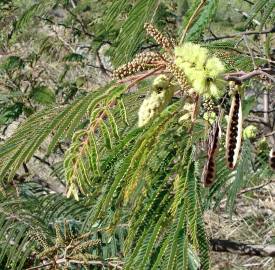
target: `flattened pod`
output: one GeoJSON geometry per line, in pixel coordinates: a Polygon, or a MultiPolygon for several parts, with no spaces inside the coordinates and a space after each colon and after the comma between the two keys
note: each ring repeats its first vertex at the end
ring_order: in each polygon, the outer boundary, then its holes
{"type": "Polygon", "coordinates": [[[273,146],[270,152],[269,157],[269,162],[270,166],[274,171],[275,169],[275,146],[273,146]]]}
{"type": "Polygon", "coordinates": [[[208,157],[203,170],[202,177],[202,183],[203,181],[205,187],[208,187],[212,185],[214,181],[216,168],[216,164],[215,159],[218,148],[219,142],[220,133],[219,120],[217,120],[214,125],[209,136],[208,155],[208,157]]]}
{"type": "Polygon", "coordinates": [[[229,169],[234,169],[235,165],[236,165],[240,150],[241,146],[242,130],[242,111],[241,98],[239,93],[235,93],[234,97],[233,97],[230,110],[228,123],[226,137],[226,155],[227,165],[229,169]]]}

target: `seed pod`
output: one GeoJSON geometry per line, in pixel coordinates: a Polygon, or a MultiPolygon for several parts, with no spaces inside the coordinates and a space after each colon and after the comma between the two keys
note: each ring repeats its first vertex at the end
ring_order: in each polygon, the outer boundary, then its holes
{"type": "Polygon", "coordinates": [[[169,52],[174,49],[174,47],[175,45],[173,40],[165,36],[157,29],[151,24],[147,23],[145,23],[144,27],[148,35],[149,35],[154,38],[157,43],[167,51],[169,52]]]}
{"type": "Polygon", "coordinates": [[[270,152],[269,157],[269,162],[270,166],[274,171],[275,169],[275,147],[274,145],[270,152]]]}
{"type": "Polygon", "coordinates": [[[150,69],[155,67],[154,61],[158,61],[162,59],[161,58],[159,54],[155,52],[142,52],[144,53],[137,54],[135,58],[130,62],[121,66],[114,71],[112,76],[116,79],[121,79],[128,76],[132,75],[138,72],[150,69]]]}
{"type": "Polygon", "coordinates": [[[241,146],[242,132],[242,109],[240,93],[236,92],[232,100],[229,116],[226,137],[226,155],[227,165],[229,169],[234,169],[235,165],[236,165],[241,146]]]}
{"type": "Polygon", "coordinates": [[[210,131],[208,145],[208,153],[207,155],[208,157],[203,170],[202,177],[202,183],[203,181],[205,187],[208,187],[212,185],[215,177],[216,165],[215,158],[218,150],[220,134],[221,134],[219,123],[221,116],[216,120],[216,121],[213,127],[210,131]]]}

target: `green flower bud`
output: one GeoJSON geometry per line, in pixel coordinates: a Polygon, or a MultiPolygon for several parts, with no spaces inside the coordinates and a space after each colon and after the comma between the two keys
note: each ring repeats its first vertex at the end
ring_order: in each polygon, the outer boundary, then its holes
{"type": "Polygon", "coordinates": [[[252,139],[256,137],[257,133],[257,127],[253,125],[250,125],[246,127],[243,131],[243,138],[246,139],[252,139]]]}

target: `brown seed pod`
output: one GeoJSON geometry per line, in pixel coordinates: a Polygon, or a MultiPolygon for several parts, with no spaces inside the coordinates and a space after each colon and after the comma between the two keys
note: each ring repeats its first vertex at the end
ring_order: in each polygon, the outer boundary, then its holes
{"type": "Polygon", "coordinates": [[[154,52],[142,52],[144,53],[137,54],[135,58],[130,62],[121,66],[114,71],[112,76],[116,79],[121,79],[128,76],[135,74],[135,73],[150,69],[155,67],[157,66],[153,63],[161,60],[161,56],[158,53],[154,52]]]}
{"type": "Polygon", "coordinates": [[[175,46],[174,41],[171,39],[165,36],[157,29],[151,24],[147,23],[144,24],[145,31],[146,29],[147,34],[154,38],[157,43],[167,51],[169,52],[173,50],[175,46]]]}
{"type": "Polygon", "coordinates": [[[241,99],[240,95],[237,91],[233,97],[230,110],[228,123],[226,137],[226,155],[227,165],[229,169],[234,169],[235,165],[236,165],[241,146],[242,130],[242,110],[241,99]]]}
{"type": "Polygon", "coordinates": [[[203,181],[205,187],[208,187],[212,185],[214,181],[216,169],[216,165],[215,158],[218,150],[219,144],[219,140],[221,132],[220,128],[219,123],[221,117],[219,117],[214,124],[211,130],[210,131],[208,143],[208,153],[207,155],[208,157],[203,170],[202,177],[202,183],[203,181]]]}
{"type": "Polygon", "coordinates": [[[269,162],[270,166],[274,171],[275,169],[275,147],[274,145],[269,154],[269,162]]]}
{"type": "Polygon", "coordinates": [[[189,90],[190,88],[190,86],[185,76],[185,75],[181,69],[175,64],[171,63],[167,63],[167,67],[168,71],[172,73],[177,80],[180,85],[182,90],[189,90]]]}

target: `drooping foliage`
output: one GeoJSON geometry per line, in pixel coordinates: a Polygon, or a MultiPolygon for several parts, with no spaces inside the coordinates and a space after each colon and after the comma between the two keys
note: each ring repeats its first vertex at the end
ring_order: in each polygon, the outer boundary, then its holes
{"type": "MultiPolygon", "coordinates": [[[[266,141],[254,144],[252,137],[242,139],[240,114],[247,118],[253,106],[251,99],[244,94],[251,85],[247,83],[235,88],[233,93],[229,92],[227,72],[253,71],[253,65],[271,64],[263,56],[252,58],[244,44],[239,46],[235,39],[231,42],[207,41],[205,34],[210,23],[214,21],[218,8],[219,1],[194,1],[184,16],[169,5],[171,1],[140,0],[136,1],[29,1],[21,12],[16,9],[23,6],[15,1],[0,3],[0,10],[7,14],[14,11],[15,17],[10,19],[10,28],[0,34],[0,49],[30,42],[27,37],[35,38],[28,31],[37,23],[45,28],[40,39],[32,42],[37,46],[35,50],[20,54],[7,53],[0,65],[1,88],[0,99],[0,123],[9,124],[20,116],[26,118],[11,136],[0,145],[0,178],[1,186],[0,209],[0,261],[4,269],[24,269],[45,264],[73,269],[76,264],[85,267],[136,269],[211,269],[208,235],[204,220],[205,210],[217,208],[223,199],[227,198],[227,209],[232,213],[240,189],[248,185],[258,184],[259,177],[270,179],[273,171],[258,153],[265,155],[269,150],[266,141]],[[66,185],[66,194],[52,194],[49,189],[26,179],[21,182],[18,173],[26,165],[46,141],[48,157],[57,151],[60,144],[65,148],[60,176],[66,185]],[[106,44],[112,65],[118,67],[113,73],[116,80],[111,80],[108,76],[111,72],[100,59],[101,48],[106,44]],[[97,82],[98,87],[92,88],[90,72],[93,65],[107,83],[97,82]],[[170,27],[155,18],[175,19],[177,27],[168,34],[164,34],[170,27]],[[201,181],[203,169],[211,179],[205,187],[201,181]],[[222,115],[229,115],[228,124],[222,115]],[[95,17],[90,16],[95,6],[95,17]],[[234,100],[229,111],[230,98],[234,100]],[[206,103],[213,104],[212,108],[207,108],[206,103]],[[48,27],[55,35],[48,34],[48,27]]],[[[272,1],[257,1],[245,23],[249,26],[261,11],[264,15],[260,27],[271,24],[275,16],[268,10],[275,7],[272,1]]],[[[1,22],[9,17],[0,15],[1,22]]],[[[266,50],[271,50],[268,38],[266,50]]],[[[270,84],[267,77],[262,80],[270,84]]]]}

